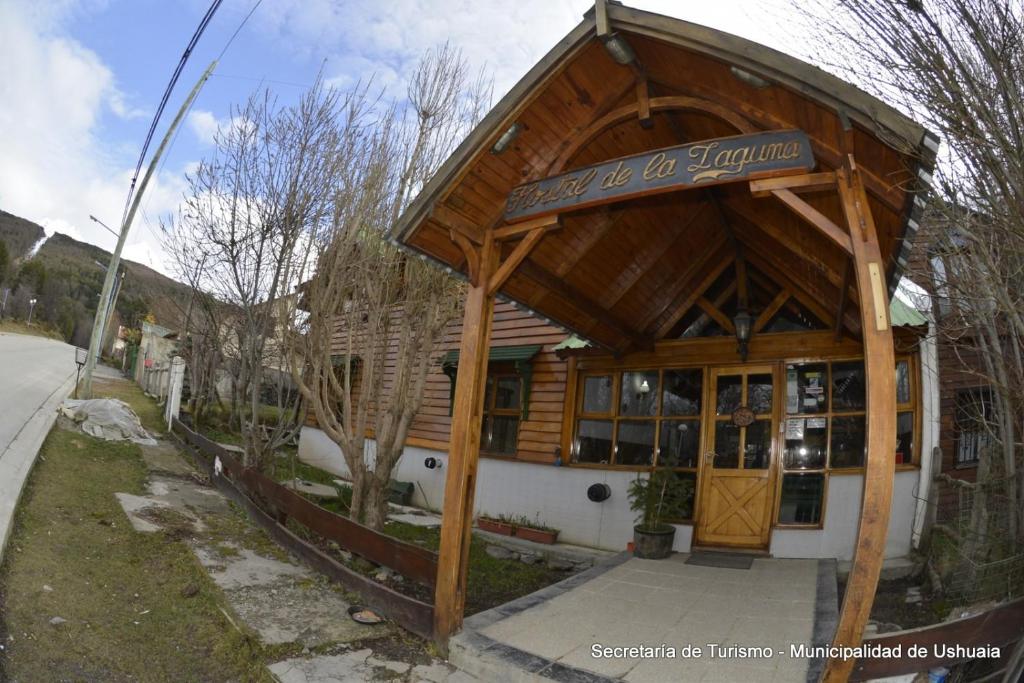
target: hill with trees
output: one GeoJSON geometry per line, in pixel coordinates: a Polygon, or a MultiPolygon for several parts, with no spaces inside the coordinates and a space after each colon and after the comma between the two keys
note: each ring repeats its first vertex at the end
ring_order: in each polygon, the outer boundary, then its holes
{"type": "MultiPolygon", "coordinates": [[[[31,298],[36,299],[32,320],[55,326],[66,341],[81,346],[87,346],[110,252],[59,233],[48,236],[34,255],[31,250],[46,236],[41,226],[8,213],[0,212],[0,301],[5,289],[9,291],[3,316],[23,319],[27,317],[31,298]]],[[[149,314],[162,325],[173,328],[181,325],[191,292],[190,288],[142,264],[122,259],[120,269],[124,277],[116,308],[116,316],[107,334],[119,324],[136,329],[149,314]]]]}

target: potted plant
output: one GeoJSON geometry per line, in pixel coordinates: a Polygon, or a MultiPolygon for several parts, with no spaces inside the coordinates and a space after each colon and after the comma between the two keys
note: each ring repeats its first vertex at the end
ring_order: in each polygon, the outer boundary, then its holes
{"type": "Polygon", "coordinates": [[[515,526],[504,515],[499,517],[492,517],[481,514],[477,520],[477,525],[479,529],[506,536],[512,536],[515,531],[515,526]]]}
{"type": "Polygon", "coordinates": [[[536,520],[531,520],[524,516],[515,520],[515,536],[522,539],[545,544],[555,544],[559,533],[559,530],[546,526],[539,521],[539,512],[536,520]]]}
{"type": "Polygon", "coordinates": [[[634,530],[634,556],[647,559],[663,559],[670,555],[674,541],[675,527],[663,520],[685,517],[684,511],[692,498],[692,481],[688,479],[679,479],[672,471],[661,469],[652,472],[645,478],[639,476],[629,485],[628,492],[631,510],[639,513],[634,530]]]}

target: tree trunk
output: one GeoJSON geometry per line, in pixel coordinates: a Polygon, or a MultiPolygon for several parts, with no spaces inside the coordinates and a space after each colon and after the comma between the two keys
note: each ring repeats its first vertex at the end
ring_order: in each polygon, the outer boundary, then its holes
{"type": "Polygon", "coordinates": [[[376,474],[368,477],[368,485],[366,489],[366,495],[364,509],[364,524],[374,530],[383,532],[387,518],[389,493],[388,488],[388,478],[381,479],[376,474]]]}

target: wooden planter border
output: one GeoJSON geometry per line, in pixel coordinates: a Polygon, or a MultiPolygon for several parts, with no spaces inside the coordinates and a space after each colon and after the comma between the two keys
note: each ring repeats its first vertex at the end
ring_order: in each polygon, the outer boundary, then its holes
{"type": "MultiPolygon", "coordinates": [[[[235,459],[216,443],[191,430],[175,418],[172,429],[181,437],[182,443],[220,491],[246,510],[250,517],[280,545],[332,580],[357,593],[383,615],[410,631],[426,639],[433,639],[434,606],[392,590],[346,567],[311,544],[301,539],[259,507],[245,491],[246,486],[258,485],[260,496],[276,487],[325,514],[344,519],[312,504],[286,488],[255,472],[245,471],[235,459]],[[215,476],[212,457],[220,457],[224,474],[215,476]]],[[[303,524],[304,513],[310,513],[301,504],[292,508],[300,513],[293,518],[303,524]]],[[[349,545],[346,538],[331,538],[344,547],[349,545]]],[[[406,575],[404,571],[384,562],[377,562],[406,575]]],[[[315,521],[320,517],[314,512],[309,518],[315,521]]],[[[432,554],[413,545],[415,551],[432,554]]],[[[289,496],[280,496],[280,500],[288,501],[289,496]]],[[[436,558],[432,567],[436,577],[436,558]]],[[[398,548],[397,558],[405,548],[398,548]]],[[[374,534],[372,530],[356,525],[374,534]]],[[[278,499],[267,496],[276,503],[278,499]]]]}

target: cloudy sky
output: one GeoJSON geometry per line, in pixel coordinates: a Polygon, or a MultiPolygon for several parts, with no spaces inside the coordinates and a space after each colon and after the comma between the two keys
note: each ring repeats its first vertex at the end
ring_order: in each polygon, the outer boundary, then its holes
{"type": "MultiPolygon", "coordinates": [[[[174,67],[209,3],[205,0],[0,0],[0,209],[111,250],[116,238],[88,219],[91,213],[115,228],[121,217],[132,171],[154,111],[174,67]]],[[[208,153],[216,126],[230,118],[231,109],[262,83],[289,99],[312,81],[321,66],[330,82],[343,85],[373,76],[375,82],[397,93],[421,52],[447,40],[461,48],[472,66],[486,68],[494,77],[496,99],[509,89],[545,52],[578,23],[592,2],[583,0],[264,0],[228,49],[215,74],[205,86],[143,201],[143,215],[136,217],[124,256],[165,270],[157,236],[159,219],[179,203],[187,169],[208,153]]],[[[626,4],[727,30],[783,50],[797,44],[787,10],[788,0],[716,0],[710,3],[675,0],[628,0],[626,4]]],[[[198,75],[222,50],[256,0],[224,0],[179,82],[158,129],[152,151],[198,75]]]]}

